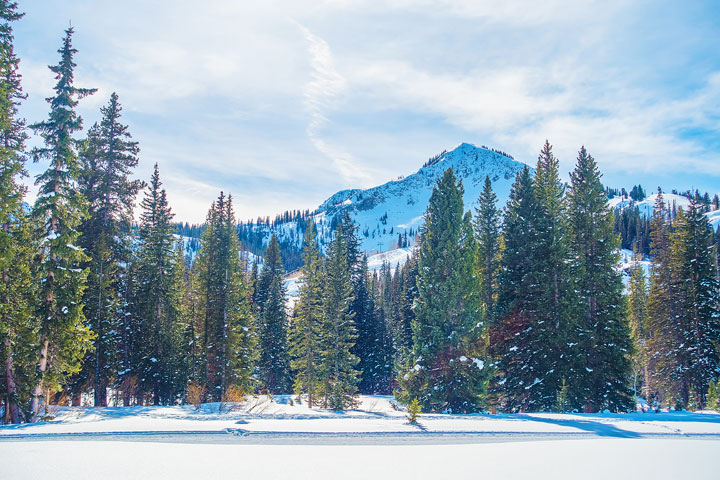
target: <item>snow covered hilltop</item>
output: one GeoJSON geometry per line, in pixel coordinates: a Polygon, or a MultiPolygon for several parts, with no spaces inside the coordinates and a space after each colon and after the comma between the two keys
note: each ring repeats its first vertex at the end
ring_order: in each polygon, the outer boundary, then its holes
{"type": "Polygon", "coordinates": [[[446,151],[429,159],[416,173],[369,189],[342,190],[331,196],[319,206],[317,210],[306,215],[280,215],[274,220],[264,220],[242,223],[239,227],[239,234],[244,246],[255,254],[261,255],[273,234],[277,235],[288,268],[295,268],[293,250],[299,259],[305,222],[311,219],[316,223],[321,248],[329,243],[336,223],[347,211],[358,226],[358,234],[362,250],[371,254],[409,246],[424,221],[424,214],[434,186],[448,168],[452,168],[457,178],[462,180],[464,191],[464,203],[467,209],[473,208],[480,194],[486,176],[490,177],[500,206],[504,205],[516,175],[524,167],[523,163],[514,160],[508,155],[486,147],[478,147],[469,143],[463,143],[450,151],[446,151]]]}

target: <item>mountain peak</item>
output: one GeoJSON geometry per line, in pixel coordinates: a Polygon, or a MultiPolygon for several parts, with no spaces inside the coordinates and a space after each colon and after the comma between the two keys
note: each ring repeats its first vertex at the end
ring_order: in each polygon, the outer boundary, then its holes
{"type": "MultiPolygon", "coordinates": [[[[337,192],[322,203],[312,216],[318,231],[318,238],[322,248],[331,240],[335,222],[347,211],[358,226],[357,234],[363,250],[368,253],[383,252],[398,247],[412,246],[416,235],[424,222],[424,214],[433,189],[446,170],[452,168],[457,179],[462,181],[464,189],[464,209],[470,211],[474,207],[483,188],[486,176],[490,178],[500,206],[506,201],[517,173],[521,171],[525,164],[513,160],[511,156],[499,150],[464,142],[451,150],[442,152],[430,158],[416,173],[367,189],[348,189],[337,192]]],[[[302,233],[296,231],[296,225],[275,226],[272,232],[264,225],[257,228],[257,234],[263,237],[260,245],[265,246],[271,234],[275,232],[282,243],[296,243],[298,251],[302,244],[302,233]]],[[[246,243],[256,242],[248,237],[246,243]]]]}

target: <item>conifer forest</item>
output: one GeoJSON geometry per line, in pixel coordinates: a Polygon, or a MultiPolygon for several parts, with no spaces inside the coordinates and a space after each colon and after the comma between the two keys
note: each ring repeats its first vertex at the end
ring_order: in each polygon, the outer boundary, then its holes
{"type": "Polygon", "coordinates": [[[161,479],[248,478],[439,479],[488,477],[501,479],[716,478],[720,429],[720,58],[713,49],[720,9],[711,2],[556,1],[541,6],[529,0],[251,2],[0,0],[0,479],[161,479]]]}
{"type": "Polygon", "coordinates": [[[130,406],[225,402],[250,394],[294,394],[310,407],[343,411],[355,407],[359,395],[392,395],[403,404],[417,403],[427,413],[633,412],[639,399],[650,407],[695,410],[720,407],[717,385],[720,368],[720,275],[717,234],[705,213],[718,209],[717,198],[686,191],[687,206],[669,206],[659,188],[649,216],[635,207],[615,210],[607,200],[617,196],[640,202],[647,194],[639,184],[629,193],[603,185],[599,164],[583,146],[566,183],[549,141],[540,146],[536,164],[516,172],[506,203],[499,201],[488,175],[473,209],[463,203],[464,183],[450,167],[433,183],[422,226],[409,235],[398,233],[397,247],[412,249],[408,261],[370,270],[359,227],[347,210],[317,226],[312,211],[290,210],[275,221],[298,223],[296,243],[254,235],[252,227],[272,221],[241,223],[230,193],[219,191],[202,226],[179,222],[167,197],[157,163],[150,179],[135,179],[134,170],[145,159],[124,120],[121,98],[113,92],[87,130],[76,106],[97,91],[90,85],[76,85],[74,69],[83,56],[73,46],[74,28],[67,28],[59,44],[57,63],[49,67],[56,83],[44,119],[22,119],[17,112],[25,97],[13,40],[13,25],[24,16],[15,2],[1,1],[0,6],[0,320],[0,401],[3,424],[35,422],[45,416],[49,405],[130,406]],[[26,203],[25,162],[38,162],[46,171],[33,179],[39,191],[33,204],[26,203]],[[286,277],[290,273],[301,279],[295,302],[289,307],[286,277]],[[635,252],[627,273],[619,267],[620,248],[635,252]],[[42,140],[36,147],[26,147],[31,134],[42,140]]]}

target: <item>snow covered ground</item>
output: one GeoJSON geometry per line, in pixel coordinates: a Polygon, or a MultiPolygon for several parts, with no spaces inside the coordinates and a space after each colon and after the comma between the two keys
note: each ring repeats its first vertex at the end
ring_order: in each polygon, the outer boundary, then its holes
{"type": "Polygon", "coordinates": [[[240,478],[247,479],[437,479],[562,479],[717,479],[717,462],[718,442],[698,440],[604,440],[568,440],[539,442],[453,445],[341,446],[286,445],[269,446],[251,445],[197,445],[161,443],[93,442],[80,441],[71,443],[51,442],[6,443],[0,451],[3,478],[18,480],[43,478],[62,479],[188,479],[199,480],[240,478]]]}
{"type": "Polygon", "coordinates": [[[375,254],[368,257],[368,268],[370,272],[377,271],[379,272],[383,267],[384,263],[388,265],[393,272],[398,266],[403,266],[413,254],[413,248],[397,248],[384,252],[375,254]]]}
{"type": "Polygon", "coordinates": [[[205,404],[197,412],[192,406],[93,408],[65,407],[58,409],[56,420],[44,423],[0,427],[0,478],[86,478],[102,470],[102,478],[230,478],[235,476],[273,478],[455,478],[463,476],[494,478],[558,478],[711,478],[717,474],[716,457],[720,447],[720,414],[713,412],[681,412],[609,414],[421,415],[419,427],[407,423],[403,409],[389,396],[362,396],[356,409],[338,413],[297,403],[290,395],[250,397],[233,411],[218,413],[219,404],[205,404]]]}

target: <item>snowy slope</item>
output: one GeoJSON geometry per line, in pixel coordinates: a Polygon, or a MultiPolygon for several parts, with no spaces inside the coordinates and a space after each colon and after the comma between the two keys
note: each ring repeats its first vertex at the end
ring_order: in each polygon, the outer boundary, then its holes
{"type": "MultiPolygon", "coordinates": [[[[632,206],[638,207],[640,213],[648,217],[652,215],[657,197],[657,194],[652,194],[641,201],[636,202],[626,197],[617,196],[609,200],[609,204],[617,209],[623,209],[632,206]]],[[[688,198],[683,196],[669,193],[663,193],[663,199],[668,209],[672,209],[673,207],[686,209],[689,207],[690,201],[688,198]]]]}
{"type": "MultiPolygon", "coordinates": [[[[650,217],[652,215],[657,197],[657,194],[653,194],[638,202],[636,202],[626,197],[617,196],[613,198],[609,199],[609,204],[616,209],[621,210],[630,207],[638,207],[640,213],[645,216],[650,217]]],[[[667,209],[671,210],[674,208],[688,210],[691,201],[687,197],[670,193],[663,193],[663,199],[667,209]]],[[[717,228],[720,223],[720,210],[715,210],[707,213],[706,215],[713,228],[717,228]]]]}
{"type": "Polygon", "coordinates": [[[413,248],[399,248],[375,254],[368,257],[368,268],[370,272],[382,270],[384,264],[387,264],[393,272],[396,267],[404,265],[414,252],[413,248]]]}
{"type": "MultiPolygon", "coordinates": [[[[398,248],[398,234],[408,234],[408,245],[413,245],[413,237],[424,222],[423,217],[432,191],[437,181],[448,168],[452,168],[457,178],[461,179],[465,190],[464,199],[466,211],[473,208],[482,190],[486,176],[490,176],[500,206],[504,206],[516,175],[525,165],[502,154],[464,142],[451,151],[444,153],[412,175],[364,190],[356,189],[338,191],[320,205],[312,217],[318,229],[321,249],[330,241],[334,219],[339,218],[347,211],[359,227],[358,232],[362,250],[371,254],[398,248]]],[[[288,241],[300,247],[302,236],[295,221],[290,221],[273,227],[263,224],[252,227],[264,237],[264,245],[268,244],[271,234],[275,233],[281,242],[288,241]]]]}

